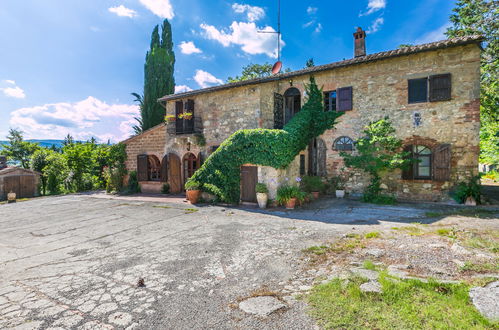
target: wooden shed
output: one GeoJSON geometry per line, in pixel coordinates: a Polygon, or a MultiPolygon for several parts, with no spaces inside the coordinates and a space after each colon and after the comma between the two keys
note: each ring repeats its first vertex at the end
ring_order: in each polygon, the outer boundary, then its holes
{"type": "Polygon", "coordinates": [[[17,198],[28,198],[38,196],[38,190],[37,188],[40,181],[40,173],[30,170],[17,167],[8,167],[0,170],[0,200],[6,200],[8,192],[15,192],[17,198]]]}

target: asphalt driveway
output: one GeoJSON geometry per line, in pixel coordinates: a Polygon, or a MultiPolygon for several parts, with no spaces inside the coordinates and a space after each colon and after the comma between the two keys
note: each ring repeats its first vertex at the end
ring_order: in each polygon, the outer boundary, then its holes
{"type": "Polygon", "coordinates": [[[306,329],[316,327],[306,314],[306,306],[300,301],[287,302],[285,308],[265,318],[247,314],[238,308],[238,302],[263,290],[271,291],[289,281],[302,268],[303,256],[302,249],[321,242],[330,241],[352,231],[365,231],[393,225],[392,221],[409,222],[424,213],[424,209],[402,206],[382,208],[360,204],[355,207],[344,201],[331,208],[318,204],[314,209],[291,213],[281,211],[268,213],[216,206],[194,207],[186,204],[107,199],[75,195],[43,198],[15,204],[0,205],[0,328],[40,329],[61,328],[107,329],[112,328],[163,329],[236,329],[240,328],[271,329],[306,329]],[[146,286],[137,285],[141,278],[146,286]]]}

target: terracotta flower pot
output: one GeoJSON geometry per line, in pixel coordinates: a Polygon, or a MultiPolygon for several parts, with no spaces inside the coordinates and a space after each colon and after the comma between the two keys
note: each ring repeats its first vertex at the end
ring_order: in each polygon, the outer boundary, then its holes
{"type": "Polygon", "coordinates": [[[296,205],[297,199],[298,198],[290,198],[286,203],[286,209],[294,209],[296,205]]]}
{"type": "Polygon", "coordinates": [[[316,191],[317,192],[312,192],[313,197],[314,199],[318,199],[319,198],[320,192],[316,191]]]}
{"type": "Polygon", "coordinates": [[[200,190],[187,190],[187,198],[191,204],[195,204],[197,203],[200,196],[201,192],[200,190]]]}

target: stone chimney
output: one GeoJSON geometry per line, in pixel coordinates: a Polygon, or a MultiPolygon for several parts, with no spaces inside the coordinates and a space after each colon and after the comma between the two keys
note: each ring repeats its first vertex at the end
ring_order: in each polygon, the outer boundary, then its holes
{"type": "Polygon", "coordinates": [[[353,32],[354,40],[354,48],[355,46],[354,53],[355,57],[361,57],[366,55],[366,51],[365,40],[366,35],[365,31],[362,30],[362,28],[358,27],[356,32],[354,34],[353,32]]]}
{"type": "Polygon", "coordinates": [[[7,160],[5,156],[0,155],[0,170],[6,168],[7,166],[7,160]]]}

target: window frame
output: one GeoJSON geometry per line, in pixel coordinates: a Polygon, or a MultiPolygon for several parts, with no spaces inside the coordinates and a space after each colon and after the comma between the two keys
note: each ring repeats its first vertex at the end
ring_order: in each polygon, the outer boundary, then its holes
{"type": "Polygon", "coordinates": [[[430,147],[423,145],[413,145],[413,152],[412,157],[417,160],[419,160],[413,163],[414,179],[417,180],[431,180],[433,176],[433,169],[432,171],[433,163],[433,151],[430,147]],[[427,176],[423,175],[420,175],[420,165],[422,162],[418,161],[423,158],[427,158],[428,159],[428,163],[429,173],[427,176]],[[417,150],[418,147],[423,147],[429,150],[430,154],[421,154],[417,150]]]}
{"type": "Polygon", "coordinates": [[[324,110],[325,112],[332,111],[337,111],[337,90],[330,90],[332,91],[327,91],[323,93],[324,95],[324,110]],[[332,101],[333,99],[331,96],[332,93],[334,93],[334,101],[332,101]],[[326,100],[328,101],[326,104],[326,100]]]}
{"type": "MultiPolygon", "coordinates": [[[[354,150],[355,146],[355,141],[351,138],[348,136],[341,136],[334,140],[333,145],[333,150],[341,152],[351,152],[354,150]],[[341,149],[337,147],[338,143],[342,140],[345,140],[343,139],[348,139],[352,143],[347,145],[351,145],[351,149],[341,149]]],[[[342,143],[340,144],[342,145],[346,145],[348,144],[342,143]]]]}
{"type": "Polygon", "coordinates": [[[424,78],[420,78],[408,79],[408,104],[412,104],[423,103],[429,102],[429,77],[422,77],[424,78]],[[412,101],[411,98],[411,82],[421,81],[424,80],[425,86],[425,98],[424,100],[412,101]]]}

